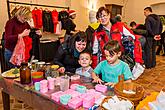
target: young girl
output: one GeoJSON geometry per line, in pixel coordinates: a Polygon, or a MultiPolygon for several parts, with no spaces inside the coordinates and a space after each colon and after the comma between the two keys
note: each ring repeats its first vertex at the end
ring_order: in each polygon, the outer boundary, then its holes
{"type": "Polygon", "coordinates": [[[122,74],[124,74],[124,80],[131,81],[132,75],[132,74],[128,65],[124,62],[118,59],[120,57],[121,53],[120,46],[118,42],[119,41],[111,40],[109,42],[108,41],[104,47],[104,51],[106,59],[106,60],[103,61],[99,63],[95,69],[94,70],[92,74],[92,78],[95,80],[93,81],[99,83],[106,82],[108,82],[104,84],[107,85],[108,85],[112,87],[118,82],[118,76],[122,74]],[[101,74],[102,78],[101,80],[97,75],[98,75],[101,74]]]}
{"type": "Polygon", "coordinates": [[[93,70],[91,66],[90,66],[92,62],[91,58],[91,54],[87,52],[84,52],[80,54],[79,59],[78,61],[81,66],[80,68],[76,69],[76,74],[78,74],[86,77],[90,77],[91,79],[91,74],[93,70]]]}

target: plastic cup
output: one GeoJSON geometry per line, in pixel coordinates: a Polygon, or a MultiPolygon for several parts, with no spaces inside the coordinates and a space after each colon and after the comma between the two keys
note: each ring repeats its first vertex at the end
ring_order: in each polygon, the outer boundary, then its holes
{"type": "Polygon", "coordinates": [[[34,84],[35,90],[39,91],[40,89],[40,82],[35,82],[34,84]]]}
{"type": "Polygon", "coordinates": [[[65,91],[69,89],[69,87],[70,77],[68,76],[62,76],[60,80],[60,89],[61,91],[65,91]]]}

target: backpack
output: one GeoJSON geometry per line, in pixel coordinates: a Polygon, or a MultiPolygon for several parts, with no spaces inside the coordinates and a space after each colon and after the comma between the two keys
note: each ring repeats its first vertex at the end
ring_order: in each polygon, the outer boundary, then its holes
{"type": "Polygon", "coordinates": [[[121,60],[125,62],[129,65],[130,69],[132,70],[135,64],[134,57],[134,39],[130,36],[126,36],[122,34],[122,38],[121,41],[124,48],[124,52],[121,57],[121,60]]]}
{"type": "Polygon", "coordinates": [[[124,48],[124,53],[126,54],[130,54],[131,57],[134,58],[134,39],[130,36],[128,36],[122,35],[122,37],[121,41],[124,48]]]}

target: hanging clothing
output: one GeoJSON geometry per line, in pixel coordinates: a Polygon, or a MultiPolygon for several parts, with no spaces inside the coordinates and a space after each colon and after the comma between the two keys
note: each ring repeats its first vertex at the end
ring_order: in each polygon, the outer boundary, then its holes
{"type": "Polygon", "coordinates": [[[42,20],[42,10],[40,9],[33,9],[32,12],[32,16],[34,23],[34,27],[39,29],[42,28],[42,23],[43,25],[42,20]]]}
{"type": "Polygon", "coordinates": [[[56,26],[56,30],[55,34],[61,34],[62,32],[62,26],[61,21],[58,21],[57,25],[56,26]]]}
{"type": "Polygon", "coordinates": [[[52,18],[54,26],[54,33],[56,33],[56,27],[58,23],[58,14],[57,10],[53,10],[52,13],[52,18]]]}
{"type": "Polygon", "coordinates": [[[52,19],[52,15],[51,11],[47,10],[49,11],[44,10],[43,13],[43,18],[42,16],[43,22],[43,32],[49,32],[54,33],[54,27],[52,19]]]}

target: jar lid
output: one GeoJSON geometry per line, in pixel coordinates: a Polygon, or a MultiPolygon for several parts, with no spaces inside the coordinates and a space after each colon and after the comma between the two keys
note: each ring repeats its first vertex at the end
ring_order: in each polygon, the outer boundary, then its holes
{"type": "Polygon", "coordinates": [[[35,59],[31,61],[34,63],[39,62],[37,61],[39,60],[35,59]]]}
{"type": "Polygon", "coordinates": [[[44,62],[39,62],[36,64],[41,64],[42,65],[46,63],[44,62]]]}

